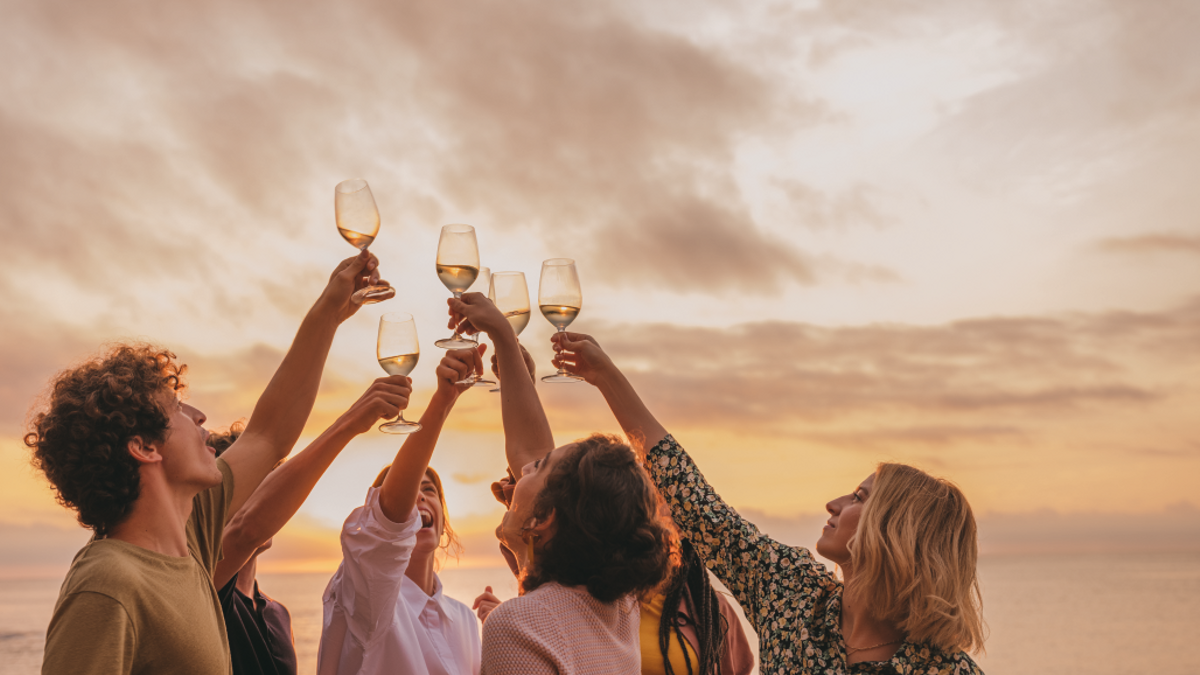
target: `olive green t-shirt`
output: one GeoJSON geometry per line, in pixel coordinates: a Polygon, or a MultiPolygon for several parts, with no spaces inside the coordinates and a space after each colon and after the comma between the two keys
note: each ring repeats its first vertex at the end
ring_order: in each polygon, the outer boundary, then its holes
{"type": "Polygon", "coordinates": [[[233,489],[233,476],[224,460],[217,459],[223,482],[194,497],[193,511],[186,528],[189,557],[177,557],[160,554],[126,542],[109,539],[91,540],[76,556],[64,582],[48,629],[42,675],[171,673],[177,675],[231,675],[228,641],[219,599],[211,577],[220,556],[220,544],[233,489]]]}

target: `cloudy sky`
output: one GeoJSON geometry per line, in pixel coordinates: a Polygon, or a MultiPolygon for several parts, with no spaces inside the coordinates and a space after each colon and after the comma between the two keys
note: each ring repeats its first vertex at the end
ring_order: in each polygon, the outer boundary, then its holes
{"type": "MultiPolygon", "coordinates": [[[[812,543],[825,501],[850,490],[881,460],[911,462],[963,485],[980,516],[985,549],[993,552],[1120,546],[1169,549],[1200,539],[1200,189],[1200,4],[1192,2],[907,0],[760,3],[433,1],[106,3],[8,0],[0,30],[0,320],[0,532],[0,574],[62,571],[85,536],[30,468],[20,439],[28,413],[53,372],[115,340],[139,338],[169,346],[190,366],[191,399],[218,428],[247,415],[333,265],[354,252],[334,230],[332,187],[349,176],[370,181],[384,221],[374,250],[399,295],[347,322],[335,343],[307,437],[315,436],[379,374],[373,342],[379,313],[402,310],[416,314],[424,350],[410,416],[419,416],[430,391],[447,294],[433,273],[437,232],[447,222],[475,224],[484,266],[526,272],[532,288],[544,257],[576,258],[586,297],[576,328],[598,337],[728,500],[786,541],[812,543]]],[[[492,564],[497,511],[486,486],[504,467],[497,397],[479,389],[464,396],[435,456],[471,564],[492,564]]],[[[372,432],[350,445],[264,563],[279,569],[329,569],[338,554],[334,530],[395,450],[395,439],[372,432]]],[[[562,440],[616,427],[598,395],[585,385],[541,385],[552,424],[562,440]]],[[[536,317],[523,337],[547,370],[549,324],[536,317]]]]}

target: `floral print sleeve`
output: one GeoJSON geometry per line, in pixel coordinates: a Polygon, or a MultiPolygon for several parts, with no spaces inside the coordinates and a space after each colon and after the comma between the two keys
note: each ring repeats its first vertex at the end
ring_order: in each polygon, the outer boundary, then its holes
{"type": "Polygon", "coordinates": [[[889,661],[848,664],[840,627],[842,583],[804,548],[787,546],[766,536],[721,500],[680,445],[669,435],[648,451],[646,461],[649,473],[669,506],[680,531],[691,541],[704,563],[734,594],[759,637],[760,672],[766,675],[784,674],[827,675],[983,675],[976,664],[963,652],[947,654],[926,645],[904,643],[889,661]]]}
{"type": "Polygon", "coordinates": [[[673,517],[684,536],[688,537],[707,566],[734,594],[754,628],[761,636],[785,619],[804,621],[811,613],[800,607],[786,609],[787,616],[779,613],[778,599],[801,590],[810,602],[819,601],[838,581],[822,565],[814,560],[808,549],[784,545],[762,534],[756,527],[721,500],[680,445],[669,434],[646,454],[649,473],[672,510],[673,517]]]}

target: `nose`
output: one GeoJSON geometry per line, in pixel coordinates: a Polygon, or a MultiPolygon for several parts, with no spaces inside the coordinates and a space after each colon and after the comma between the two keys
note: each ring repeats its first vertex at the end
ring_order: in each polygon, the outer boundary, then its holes
{"type": "Polygon", "coordinates": [[[840,511],[840,507],[839,500],[835,499],[827,503],[825,507],[828,513],[832,515],[837,515],[840,511]]]}
{"type": "Polygon", "coordinates": [[[185,412],[194,420],[197,425],[203,425],[207,418],[202,411],[188,404],[184,404],[185,412]]]}
{"type": "Polygon", "coordinates": [[[533,469],[535,462],[528,462],[523,468],[522,466],[521,472],[522,476],[526,475],[533,469]]]}

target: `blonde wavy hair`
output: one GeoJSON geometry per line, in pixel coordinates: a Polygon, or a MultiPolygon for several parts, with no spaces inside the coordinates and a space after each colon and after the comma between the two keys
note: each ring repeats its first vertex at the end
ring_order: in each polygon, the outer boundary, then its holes
{"type": "Polygon", "coordinates": [[[903,464],[881,463],[877,469],[874,484],[863,508],[855,534],[849,545],[851,574],[847,579],[846,595],[864,603],[876,618],[894,623],[912,643],[928,643],[944,651],[982,652],[985,638],[980,589],[976,573],[978,551],[976,522],[964,493],[952,483],[903,464]]]}

